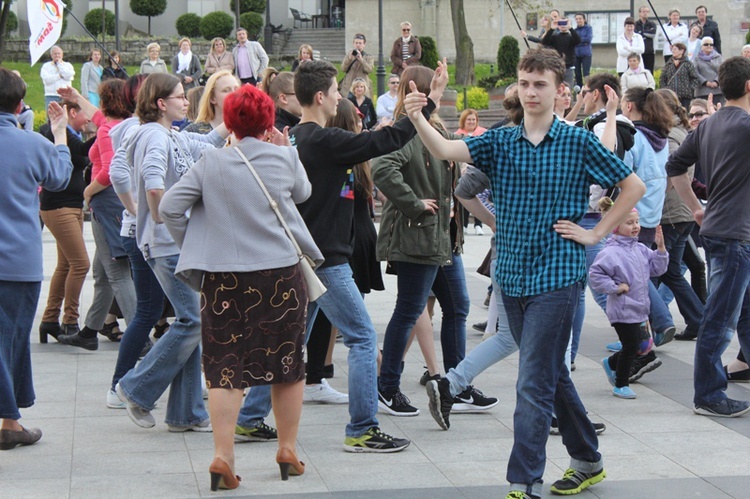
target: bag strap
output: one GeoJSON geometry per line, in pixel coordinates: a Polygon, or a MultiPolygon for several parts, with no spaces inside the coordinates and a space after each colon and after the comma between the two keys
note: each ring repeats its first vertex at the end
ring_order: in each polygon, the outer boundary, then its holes
{"type": "Polygon", "coordinates": [[[300,260],[305,257],[294,236],[288,226],[279,209],[277,202],[272,198],[265,185],[254,168],[239,147],[235,147],[234,149],[244,162],[258,183],[266,197],[271,207],[277,216],[283,227],[287,235],[291,241],[300,260]]]}

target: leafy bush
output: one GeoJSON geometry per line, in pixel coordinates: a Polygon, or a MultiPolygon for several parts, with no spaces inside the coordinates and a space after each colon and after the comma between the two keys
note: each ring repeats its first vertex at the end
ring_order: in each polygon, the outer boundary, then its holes
{"type": "Polygon", "coordinates": [[[16,15],[12,10],[7,13],[9,14],[6,22],[5,35],[8,36],[14,31],[18,28],[18,19],[16,15]]]}
{"type": "Polygon", "coordinates": [[[200,28],[201,17],[193,13],[187,13],[178,17],[175,24],[177,32],[180,36],[193,38],[201,35],[200,28]]]}
{"type": "Polygon", "coordinates": [[[230,15],[222,11],[214,11],[203,17],[200,22],[200,33],[205,39],[210,40],[216,37],[227,38],[234,28],[234,20],[230,15]]]}
{"type": "Polygon", "coordinates": [[[33,111],[34,115],[34,130],[39,132],[39,128],[47,122],[46,110],[39,111],[33,111]]]}
{"type": "MultiPolygon", "coordinates": [[[[266,11],[266,0],[241,0],[240,5],[240,14],[248,12],[253,12],[262,13],[266,11]]],[[[230,5],[230,9],[233,13],[236,12],[236,0],[231,0],[230,5]]]]}
{"type": "MultiPolygon", "coordinates": [[[[101,34],[102,30],[102,8],[96,8],[89,11],[84,18],[84,26],[95,36],[101,34]]],[[[110,11],[105,9],[105,20],[106,34],[112,36],[115,34],[115,15],[110,11]]]]}
{"type": "Polygon", "coordinates": [[[520,51],[517,39],[512,36],[504,36],[501,40],[498,49],[497,57],[498,73],[502,77],[512,77],[516,75],[518,65],[520,58],[520,51]]]}
{"type": "Polygon", "coordinates": [[[660,78],[662,73],[662,69],[660,68],[653,71],[653,75],[655,82],[656,89],[660,89],[660,78]]]}
{"type": "Polygon", "coordinates": [[[745,38],[745,42],[746,44],[750,44],[750,32],[749,30],[746,34],[745,38]]]}
{"type": "Polygon", "coordinates": [[[439,59],[435,40],[431,37],[427,36],[420,36],[419,39],[422,49],[422,56],[420,61],[422,65],[432,69],[436,69],[439,59]]]}
{"type": "Polygon", "coordinates": [[[262,32],[264,27],[264,18],[258,12],[246,12],[240,15],[240,26],[247,30],[249,39],[256,40],[262,32]]]}
{"type": "MultiPolygon", "coordinates": [[[[478,87],[470,87],[467,91],[468,108],[477,109],[487,109],[489,106],[489,97],[488,93],[484,88],[478,87]]],[[[459,90],[457,100],[457,110],[461,111],[466,108],[464,101],[464,95],[463,91],[459,90]]]]}

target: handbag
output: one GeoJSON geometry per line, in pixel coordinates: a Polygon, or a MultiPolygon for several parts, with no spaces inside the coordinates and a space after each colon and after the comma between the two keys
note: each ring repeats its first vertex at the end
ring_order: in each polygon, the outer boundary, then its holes
{"type": "Polygon", "coordinates": [[[251,164],[239,147],[235,147],[234,149],[244,162],[258,183],[268,200],[271,207],[277,216],[287,235],[291,241],[294,247],[298,257],[303,276],[307,286],[308,300],[313,303],[328,290],[326,288],[317,275],[314,270],[314,264],[312,259],[303,253],[280,211],[276,202],[267,190],[264,184],[251,164]]]}

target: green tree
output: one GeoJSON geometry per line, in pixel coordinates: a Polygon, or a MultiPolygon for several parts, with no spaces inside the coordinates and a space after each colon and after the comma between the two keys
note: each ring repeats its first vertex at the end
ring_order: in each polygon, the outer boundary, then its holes
{"type": "Polygon", "coordinates": [[[450,3],[453,23],[453,27],[456,53],[456,62],[455,81],[456,85],[467,86],[473,86],[476,82],[476,78],[474,70],[474,59],[473,42],[467,31],[464,9],[464,0],[451,0],[450,3]]]}
{"type": "Polygon", "coordinates": [[[246,29],[248,33],[248,37],[252,40],[257,40],[260,34],[262,33],[264,25],[264,19],[258,12],[246,12],[240,15],[240,26],[246,29]]]}
{"type": "MultiPolygon", "coordinates": [[[[13,22],[10,15],[14,13],[10,10],[12,0],[0,0],[0,62],[2,62],[4,54],[5,42],[7,37],[15,28],[11,27],[13,22]]],[[[16,19],[16,29],[17,27],[17,17],[16,19]]]]}
{"type": "Polygon", "coordinates": [[[148,17],[148,35],[151,36],[151,18],[158,16],[164,13],[167,7],[167,0],[130,0],[130,8],[133,13],[139,16],[144,16],[148,17]]]}
{"type": "MultiPolygon", "coordinates": [[[[95,36],[99,35],[102,31],[102,8],[96,8],[89,11],[84,18],[83,22],[85,27],[95,36]]],[[[105,18],[106,34],[112,36],[115,34],[115,14],[105,8],[105,18]]]]}
{"type": "Polygon", "coordinates": [[[210,40],[216,37],[227,38],[234,28],[234,20],[230,15],[222,11],[215,11],[208,14],[201,19],[200,26],[201,34],[205,39],[210,40]]]}
{"type": "Polygon", "coordinates": [[[176,21],[176,30],[180,36],[193,38],[200,35],[200,25],[201,17],[194,13],[187,13],[178,17],[176,21]]]}
{"type": "Polygon", "coordinates": [[[515,77],[520,57],[520,51],[518,41],[514,36],[506,35],[501,40],[498,49],[497,55],[498,75],[502,78],[515,77]]]}
{"type": "MultiPolygon", "coordinates": [[[[264,13],[266,9],[266,0],[240,0],[240,14],[248,12],[264,13]]],[[[236,0],[230,0],[230,9],[232,13],[236,12],[236,0]]]]}

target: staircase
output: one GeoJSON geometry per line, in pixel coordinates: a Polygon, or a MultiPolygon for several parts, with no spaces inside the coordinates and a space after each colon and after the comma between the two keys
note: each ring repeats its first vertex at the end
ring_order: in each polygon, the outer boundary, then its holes
{"type": "Polygon", "coordinates": [[[345,31],[342,29],[328,28],[314,29],[304,29],[299,28],[291,30],[291,33],[283,47],[276,53],[278,57],[284,58],[289,57],[296,58],[301,44],[308,44],[312,46],[314,51],[320,53],[320,58],[324,60],[335,61],[341,61],[344,57],[347,46],[345,38],[345,31]]]}

